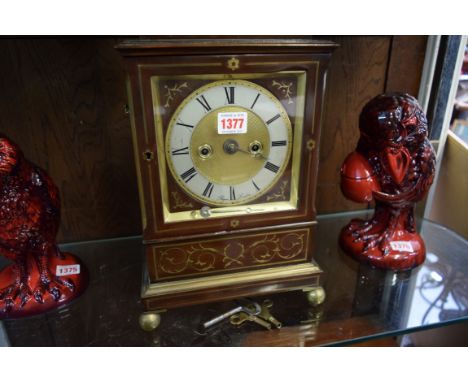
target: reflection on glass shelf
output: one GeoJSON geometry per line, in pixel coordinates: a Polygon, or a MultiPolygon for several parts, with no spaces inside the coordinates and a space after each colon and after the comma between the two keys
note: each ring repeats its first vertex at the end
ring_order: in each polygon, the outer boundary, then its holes
{"type": "Polygon", "coordinates": [[[341,252],[334,238],[350,218],[358,216],[368,218],[361,214],[344,214],[319,218],[319,231],[325,233],[324,239],[320,242],[316,257],[327,273],[327,278],[325,287],[328,297],[324,307],[328,321],[322,321],[322,326],[330,324],[333,320],[348,315],[355,320],[365,321],[365,327],[360,327],[360,332],[356,331],[348,337],[335,342],[341,344],[367,338],[379,337],[392,334],[397,335],[427,327],[439,326],[468,319],[468,241],[444,227],[429,221],[419,221],[419,230],[426,243],[427,257],[423,265],[411,271],[397,272],[380,270],[363,264],[357,264],[341,252]],[[350,309],[346,309],[345,298],[352,293],[352,305],[350,309]],[[353,283],[353,274],[356,279],[353,283]]]}
{"type": "MultiPolygon", "coordinates": [[[[301,290],[267,296],[273,301],[272,313],[283,325],[282,329],[268,331],[255,324],[247,324],[235,328],[226,320],[207,335],[201,335],[197,330],[200,324],[233,308],[237,302],[232,301],[174,309],[163,314],[161,325],[154,334],[143,332],[138,325],[138,318],[143,309],[139,301],[143,249],[140,237],[71,244],[63,246],[84,260],[90,272],[91,284],[84,296],[74,303],[55,312],[28,319],[3,322],[10,342],[14,346],[54,345],[59,346],[250,346],[285,346],[342,345],[373,338],[396,335],[468,319],[468,242],[448,229],[429,221],[419,221],[419,229],[425,241],[428,254],[425,263],[412,271],[400,272],[385,271],[358,263],[347,256],[339,249],[337,240],[340,229],[352,218],[361,217],[372,212],[319,216],[314,257],[324,271],[324,286],[327,296],[324,304],[316,308],[309,307],[305,294],[301,290]]],[[[252,297],[260,303],[266,297],[252,297]]]]}
{"type": "Polygon", "coordinates": [[[408,326],[424,325],[459,319],[468,315],[468,281],[464,272],[450,265],[440,262],[438,256],[430,251],[423,267],[419,272],[416,282],[416,293],[414,293],[411,303],[412,309],[408,318],[408,326]]]}
{"type": "Polygon", "coordinates": [[[9,345],[6,333],[4,328],[2,322],[0,322],[0,347],[4,347],[9,345]]]}

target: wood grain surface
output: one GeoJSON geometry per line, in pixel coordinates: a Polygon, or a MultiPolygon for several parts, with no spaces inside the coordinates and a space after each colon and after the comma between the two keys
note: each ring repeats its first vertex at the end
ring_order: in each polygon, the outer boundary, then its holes
{"type": "Polygon", "coordinates": [[[358,123],[359,114],[363,106],[372,98],[381,93],[397,91],[404,92],[417,96],[423,66],[427,36],[347,36],[343,37],[333,36],[332,40],[341,45],[333,54],[328,77],[320,151],[320,162],[317,195],[317,213],[331,213],[365,208],[367,206],[349,201],[342,194],[339,186],[341,165],[348,154],[353,151],[359,138],[358,123]]]}
{"type": "Polygon", "coordinates": [[[419,88],[424,60],[427,41],[427,36],[393,36],[387,72],[387,78],[385,92],[391,92],[395,91],[408,93],[416,97],[418,96],[419,88]]]}
{"type": "Polygon", "coordinates": [[[358,124],[358,116],[363,106],[373,97],[384,91],[389,50],[391,41],[391,37],[351,37],[337,37],[333,40],[341,45],[335,52],[332,57],[327,83],[327,90],[324,105],[324,114],[320,152],[320,159],[316,206],[319,214],[361,209],[367,207],[347,200],[342,194],[339,187],[340,179],[340,168],[347,154],[354,150],[359,137],[358,124]]]}
{"type": "MultiPolygon", "coordinates": [[[[141,234],[141,225],[129,119],[123,112],[126,103],[125,76],[120,56],[114,48],[117,38],[72,38],[56,39],[23,38],[0,40],[0,131],[8,135],[20,145],[28,158],[47,170],[60,188],[62,199],[62,222],[59,240],[65,242],[141,234]]],[[[386,90],[401,90],[415,93],[418,87],[426,37],[417,36],[380,36],[376,37],[358,36],[334,36],[325,38],[341,44],[333,55],[327,82],[328,89],[325,101],[320,156],[320,165],[316,204],[319,214],[364,208],[365,206],[346,201],[339,188],[339,169],[346,155],[355,148],[358,137],[358,115],[363,105],[374,96],[386,90]]]]}
{"type": "Polygon", "coordinates": [[[48,171],[60,189],[62,200],[62,220],[59,241],[69,241],[96,239],[106,237],[131,235],[141,232],[136,176],[134,166],[129,120],[123,111],[126,101],[125,76],[119,54],[114,49],[115,40],[111,39],[0,39],[0,88],[2,92],[0,107],[0,131],[15,140],[23,150],[27,158],[48,171]]]}

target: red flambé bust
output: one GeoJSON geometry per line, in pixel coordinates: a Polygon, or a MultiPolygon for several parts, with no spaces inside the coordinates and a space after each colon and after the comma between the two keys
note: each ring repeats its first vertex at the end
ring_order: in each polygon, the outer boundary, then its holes
{"type": "Polygon", "coordinates": [[[433,149],[427,137],[428,128],[426,116],[415,98],[407,94],[394,93],[379,95],[366,104],[361,113],[359,123],[360,137],[356,150],[347,156],[341,170],[341,188],[344,195],[351,200],[361,203],[375,201],[375,214],[370,220],[353,219],[340,233],[340,245],[345,252],[359,260],[381,268],[396,270],[406,270],[420,265],[425,259],[425,244],[416,230],[414,215],[414,204],[423,199],[432,183],[435,172],[435,157],[433,149]]]}
{"type": "Polygon", "coordinates": [[[68,253],[61,253],[55,241],[60,219],[60,200],[57,188],[45,171],[26,160],[18,146],[6,137],[0,134],[0,256],[4,256],[14,263],[0,271],[0,319],[23,317],[45,312],[72,300],[85,290],[87,283],[86,270],[78,258],[68,253]]]}

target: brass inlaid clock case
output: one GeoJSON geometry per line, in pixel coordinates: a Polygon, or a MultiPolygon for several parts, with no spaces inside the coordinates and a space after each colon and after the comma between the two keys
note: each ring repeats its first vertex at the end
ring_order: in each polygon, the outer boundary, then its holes
{"type": "Polygon", "coordinates": [[[141,204],[146,261],[142,296],[146,311],[158,311],[174,307],[288,290],[318,287],[321,271],[312,258],[316,219],[315,198],[322,104],[327,66],[335,43],[302,39],[226,39],[181,39],[125,41],[118,46],[126,65],[133,137],[141,204]],[[238,117],[246,120],[237,122],[246,124],[246,131],[225,132],[219,129],[230,127],[220,119],[238,117]]]}

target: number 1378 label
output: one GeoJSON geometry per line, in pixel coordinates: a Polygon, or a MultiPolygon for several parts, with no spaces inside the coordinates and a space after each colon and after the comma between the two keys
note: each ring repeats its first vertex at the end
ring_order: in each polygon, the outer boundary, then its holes
{"type": "Polygon", "coordinates": [[[414,250],[412,245],[411,242],[407,241],[394,241],[390,242],[390,245],[393,250],[405,252],[413,252],[414,250]]]}
{"type": "Polygon", "coordinates": [[[222,112],[218,114],[218,134],[240,134],[247,133],[247,112],[222,112]]]}

